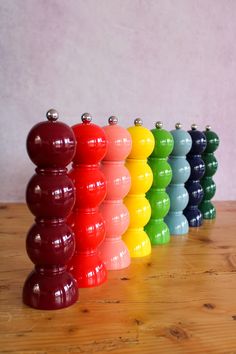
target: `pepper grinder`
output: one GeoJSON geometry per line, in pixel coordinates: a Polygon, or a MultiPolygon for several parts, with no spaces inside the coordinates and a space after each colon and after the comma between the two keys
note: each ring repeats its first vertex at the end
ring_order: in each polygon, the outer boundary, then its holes
{"type": "Polygon", "coordinates": [[[168,213],[170,206],[170,199],[165,189],[170,183],[172,176],[172,171],[167,159],[173,149],[174,143],[171,133],[162,128],[162,122],[156,122],[156,129],[151,130],[155,140],[155,146],[152,153],[148,159],[148,163],[152,170],[153,174],[153,183],[151,188],[147,194],[147,198],[151,206],[151,219],[145,227],[145,229],[150,239],[152,245],[164,244],[170,242],[170,234],[169,229],[163,219],[168,213]]]}
{"type": "Polygon", "coordinates": [[[23,290],[23,301],[26,305],[43,310],[51,310],[63,308],[72,305],[78,299],[78,291],[76,281],[67,270],[67,265],[74,253],[75,249],[75,241],[73,232],[66,223],[66,219],[73,207],[75,200],[75,192],[73,183],[67,176],[67,171],[66,167],[71,161],[75,153],[76,142],[74,134],[70,127],[63,123],[58,121],[58,112],[52,109],[47,112],[47,121],[41,122],[35,125],[28,134],[27,141],[27,151],[30,158],[37,167],[36,172],[31,179],[28,184],[26,192],[26,198],[27,204],[30,210],[35,217],[35,222],[28,233],[26,241],[26,247],[29,258],[35,264],[35,268],[28,277],[25,282],[23,290]]]}
{"type": "Polygon", "coordinates": [[[69,176],[73,182],[76,188],[76,201],[73,211],[68,219],[68,223],[72,228],[75,234],[76,242],[76,249],[75,254],[70,264],[70,269],[78,283],[79,287],[95,287],[105,282],[107,278],[107,271],[104,263],[101,259],[98,253],[98,248],[103,241],[105,236],[105,225],[103,217],[99,211],[99,207],[106,195],[106,180],[104,175],[100,169],[100,162],[105,156],[107,149],[107,141],[104,130],[91,122],[92,118],[88,112],[81,116],[82,123],[74,125],[72,128],[74,132],[77,143],[76,152],[74,157],[71,171],[69,172],[69,176]]]}
{"type": "Polygon", "coordinates": [[[154,138],[151,132],[147,128],[143,127],[142,119],[138,118],[134,120],[134,125],[128,129],[132,139],[132,148],[127,160],[126,159],[126,164],[131,176],[131,188],[124,201],[129,211],[130,217],[130,221],[129,228],[123,236],[123,239],[129,250],[131,257],[143,257],[149,255],[151,252],[151,245],[150,240],[147,234],[144,230],[144,226],[148,223],[151,215],[151,210],[150,205],[145,195],[145,194],[151,187],[153,180],[153,176],[151,168],[147,163],[147,159],[154,149],[154,138]]]}
{"type": "Polygon", "coordinates": [[[168,161],[171,167],[172,171],[172,179],[170,184],[166,190],[169,196],[170,200],[170,208],[169,212],[165,218],[165,221],[169,228],[171,235],[183,235],[188,233],[189,229],[187,218],[183,215],[183,211],[188,204],[189,196],[184,184],[188,179],[190,175],[190,166],[186,158],[186,154],[190,151],[192,144],[191,137],[189,133],[181,129],[182,125],[178,122],[175,127],[177,128],[171,131],[174,141],[174,147],[172,152],[169,157],[168,161]]]}
{"type": "Polygon", "coordinates": [[[190,132],[188,131],[191,136],[192,140],[192,145],[191,149],[187,155],[187,160],[190,165],[190,169],[191,173],[189,178],[185,184],[185,186],[189,194],[189,201],[184,213],[188,221],[190,227],[197,227],[201,226],[203,221],[202,214],[198,207],[203,197],[203,190],[201,185],[200,180],[203,176],[205,172],[205,166],[204,162],[201,157],[201,153],[202,154],[206,147],[206,139],[205,135],[201,131],[197,130],[197,124],[192,124],[190,132]]]}
{"type": "Polygon", "coordinates": [[[126,129],[118,125],[118,121],[117,117],[111,116],[108,121],[109,124],[103,128],[105,132],[108,142],[108,149],[103,161],[102,159],[101,169],[105,176],[107,181],[107,194],[105,199],[101,206],[100,210],[105,220],[106,232],[106,237],[100,248],[101,257],[105,264],[108,270],[116,270],[128,267],[130,263],[130,256],[128,248],[122,239],[122,236],[128,228],[129,222],[129,213],[127,207],[123,204],[123,199],[129,192],[131,184],[131,179],[128,169],[124,166],[125,160],[131,150],[132,143],[130,134],[126,129]]]}
{"type": "Polygon", "coordinates": [[[214,155],[214,151],[215,152],[219,145],[219,138],[217,134],[211,130],[211,126],[207,125],[206,130],[202,133],[204,133],[206,137],[207,143],[206,149],[202,155],[202,158],[205,164],[205,174],[201,180],[201,184],[204,192],[204,195],[199,207],[202,213],[204,219],[214,219],[216,216],[216,211],[215,207],[210,200],[214,197],[216,191],[216,187],[215,183],[211,177],[217,172],[218,163],[214,155]]]}

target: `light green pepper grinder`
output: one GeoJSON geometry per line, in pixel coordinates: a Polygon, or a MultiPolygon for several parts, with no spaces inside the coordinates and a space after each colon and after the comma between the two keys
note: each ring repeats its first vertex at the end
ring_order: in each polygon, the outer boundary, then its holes
{"type": "Polygon", "coordinates": [[[162,122],[156,122],[156,129],[151,130],[155,140],[155,146],[152,153],[148,159],[148,163],[152,169],[153,175],[153,183],[151,188],[146,195],[151,207],[152,212],[150,222],[146,225],[145,229],[150,239],[152,245],[164,244],[169,242],[170,238],[170,234],[169,229],[163,219],[168,213],[170,206],[170,199],[165,189],[169,184],[172,178],[172,171],[167,159],[173,149],[174,143],[171,133],[163,129],[162,128],[162,122]]]}
{"type": "Polygon", "coordinates": [[[206,137],[207,143],[206,149],[202,155],[202,158],[205,164],[205,176],[201,179],[201,183],[204,193],[203,199],[199,207],[202,213],[204,219],[214,219],[216,216],[216,210],[214,206],[211,201],[214,196],[216,191],[216,187],[215,183],[211,177],[217,172],[218,163],[214,155],[214,151],[215,152],[219,145],[219,138],[217,134],[211,130],[211,128],[208,124],[204,133],[206,137]]]}

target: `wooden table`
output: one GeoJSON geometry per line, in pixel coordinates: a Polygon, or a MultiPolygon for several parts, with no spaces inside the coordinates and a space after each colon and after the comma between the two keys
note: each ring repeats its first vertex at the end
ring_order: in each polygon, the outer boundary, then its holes
{"type": "Polygon", "coordinates": [[[203,227],[191,230],[189,235],[184,237],[173,237],[170,244],[153,249],[152,255],[146,258],[134,260],[129,268],[121,271],[110,272],[108,283],[95,289],[80,289],[80,301],[75,305],[67,309],[55,311],[44,311],[34,310],[23,305],[21,299],[22,285],[32,266],[25,252],[25,237],[33,219],[25,205],[14,204],[0,205],[1,218],[0,237],[0,262],[1,266],[0,287],[1,306],[0,313],[0,353],[40,354],[55,353],[144,353],[188,353],[223,353],[232,354],[236,352],[236,202],[217,203],[218,218],[212,222],[205,222],[203,227]]]}

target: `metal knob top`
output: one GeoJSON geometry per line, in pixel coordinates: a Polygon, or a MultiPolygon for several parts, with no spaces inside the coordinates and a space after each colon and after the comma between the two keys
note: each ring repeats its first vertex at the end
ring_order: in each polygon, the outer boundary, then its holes
{"type": "Polygon", "coordinates": [[[182,124],[178,122],[178,123],[175,124],[175,128],[177,129],[181,129],[182,128],[182,124]]]}
{"type": "Polygon", "coordinates": [[[208,125],[205,127],[206,131],[210,131],[211,130],[211,126],[209,125],[208,125]]]}
{"type": "Polygon", "coordinates": [[[47,117],[48,121],[54,122],[55,120],[56,122],[59,117],[59,113],[54,109],[50,109],[46,114],[46,119],[47,117]]]}
{"type": "Polygon", "coordinates": [[[191,126],[192,131],[193,130],[197,130],[197,124],[193,123],[191,126]]]}
{"type": "Polygon", "coordinates": [[[157,121],[155,125],[155,126],[157,129],[161,129],[163,127],[163,123],[161,121],[157,121]]]}
{"type": "Polygon", "coordinates": [[[90,113],[84,113],[83,115],[82,113],[81,119],[83,123],[88,123],[92,121],[92,117],[90,113]]]}
{"type": "Polygon", "coordinates": [[[134,121],[134,125],[137,126],[142,126],[143,124],[143,122],[141,118],[136,118],[134,121]]]}
{"type": "Polygon", "coordinates": [[[116,116],[113,116],[109,117],[108,121],[109,125],[116,125],[118,122],[118,118],[116,116]]]}

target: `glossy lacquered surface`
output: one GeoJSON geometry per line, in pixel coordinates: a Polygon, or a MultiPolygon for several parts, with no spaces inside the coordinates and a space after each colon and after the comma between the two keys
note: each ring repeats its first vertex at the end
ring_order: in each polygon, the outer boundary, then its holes
{"type": "Polygon", "coordinates": [[[105,225],[103,217],[98,208],[104,199],[106,194],[106,180],[104,175],[99,168],[99,162],[105,156],[107,149],[107,141],[103,129],[87,120],[82,116],[83,123],[72,126],[77,143],[76,153],[73,160],[73,164],[69,176],[76,188],[76,199],[73,211],[69,217],[68,222],[75,234],[76,244],[76,251],[70,263],[69,268],[78,283],[79,287],[91,287],[98,286],[107,280],[107,271],[104,263],[98,254],[98,248],[104,240],[105,234],[105,225]]]}
{"type": "Polygon", "coordinates": [[[28,233],[26,241],[26,247],[29,258],[35,264],[35,268],[25,281],[23,292],[23,299],[24,303],[32,307],[39,309],[51,310],[66,307],[74,303],[78,297],[77,283],[73,277],[66,269],[67,266],[75,251],[75,240],[74,235],[70,227],[65,222],[68,215],[71,211],[75,201],[75,192],[73,184],[66,174],[66,166],[73,158],[75,151],[75,138],[71,128],[61,122],[50,121],[40,123],[33,127],[28,136],[27,141],[27,150],[31,159],[37,166],[36,173],[29,182],[26,191],[26,198],[27,204],[30,210],[36,218],[35,223],[31,228],[28,233]]]}
{"type": "Polygon", "coordinates": [[[187,161],[189,162],[191,171],[190,176],[185,186],[189,194],[189,201],[184,213],[188,221],[190,227],[197,227],[201,226],[203,221],[202,214],[198,207],[203,197],[203,190],[201,185],[200,180],[203,176],[205,172],[205,166],[204,162],[201,157],[201,153],[202,154],[206,147],[206,138],[204,134],[196,129],[193,129],[189,131],[192,139],[192,147],[187,156],[187,161]]]}
{"type": "Polygon", "coordinates": [[[170,242],[170,234],[169,229],[164,220],[164,218],[168,213],[170,206],[170,200],[168,195],[165,190],[172,178],[172,171],[170,166],[166,160],[173,149],[173,138],[171,134],[157,125],[157,128],[151,130],[154,137],[155,143],[154,151],[148,159],[148,163],[151,168],[153,175],[153,181],[151,189],[148,191],[147,195],[151,208],[151,219],[145,227],[145,229],[150,239],[152,245],[164,244],[170,242]]]}
{"type": "Polygon", "coordinates": [[[68,126],[62,122],[58,121],[45,121],[37,124],[32,128],[28,135],[26,145],[28,154],[32,162],[37,166],[47,168],[59,168],[67,166],[70,162],[75,153],[75,137],[72,130],[68,126]]]}
{"type": "Polygon", "coordinates": [[[124,202],[129,211],[130,217],[130,222],[129,227],[123,236],[123,239],[129,250],[131,257],[144,257],[151,253],[151,245],[150,240],[147,234],[144,230],[144,226],[148,223],[151,215],[151,210],[150,205],[144,194],[151,188],[153,177],[151,167],[147,163],[147,158],[152,152],[154,148],[154,138],[151,132],[146,128],[140,125],[135,125],[135,126],[128,128],[128,130],[132,138],[132,149],[127,159],[126,164],[131,176],[131,188],[129,193],[124,202]]]}
{"type": "Polygon", "coordinates": [[[171,131],[174,141],[174,147],[168,161],[172,169],[172,179],[170,184],[166,190],[169,196],[170,200],[170,208],[169,212],[165,218],[165,221],[169,228],[171,235],[180,235],[187,234],[189,229],[187,218],[183,215],[183,211],[188,204],[189,196],[184,184],[190,175],[190,168],[189,164],[186,159],[186,154],[190,151],[192,144],[191,136],[185,131],[180,128],[175,128],[177,129],[171,131]]]}
{"type": "Polygon", "coordinates": [[[214,155],[214,153],[217,149],[219,145],[219,139],[218,135],[214,132],[208,129],[203,132],[206,136],[207,144],[206,148],[202,156],[202,158],[205,164],[205,173],[201,181],[201,185],[203,189],[204,195],[202,201],[199,206],[199,208],[202,213],[204,219],[214,219],[216,216],[216,209],[211,200],[214,196],[216,191],[216,187],[215,183],[211,177],[217,172],[218,163],[214,155]]]}
{"type": "Polygon", "coordinates": [[[118,125],[118,121],[116,117],[111,117],[109,120],[109,125],[105,126],[104,129],[108,143],[108,147],[107,152],[101,164],[101,169],[105,176],[107,181],[107,192],[106,197],[101,206],[100,210],[104,218],[106,227],[106,236],[104,241],[101,245],[99,249],[102,258],[108,270],[116,270],[125,268],[130,265],[130,256],[128,248],[122,239],[122,236],[128,228],[129,222],[129,212],[122,199],[128,194],[131,184],[130,174],[128,170],[124,165],[124,161],[130,152],[132,144],[131,137],[128,131],[124,128],[118,125]]]}

